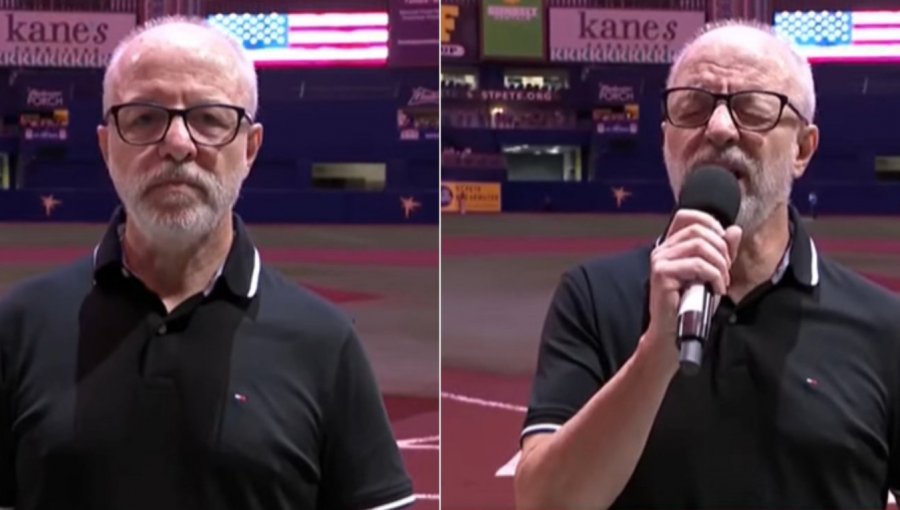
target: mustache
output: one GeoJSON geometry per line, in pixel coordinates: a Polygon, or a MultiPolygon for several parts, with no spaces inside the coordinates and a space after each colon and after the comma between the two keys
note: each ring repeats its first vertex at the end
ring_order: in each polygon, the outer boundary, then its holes
{"type": "Polygon", "coordinates": [[[185,184],[199,190],[208,195],[211,188],[214,184],[199,171],[189,169],[187,165],[167,165],[164,169],[157,174],[146,179],[141,187],[143,193],[163,185],[175,182],[185,184]]]}
{"type": "Polygon", "coordinates": [[[754,175],[759,163],[736,147],[730,147],[724,151],[714,152],[710,151],[702,153],[692,159],[687,168],[695,169],[701,166],[713,165],[722,167],[741,177],[754,175]]]}

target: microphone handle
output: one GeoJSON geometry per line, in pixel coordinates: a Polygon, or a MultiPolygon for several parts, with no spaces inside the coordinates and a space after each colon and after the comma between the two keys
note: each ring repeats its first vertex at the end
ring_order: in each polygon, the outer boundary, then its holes
{"type": "Polygon", "coordinates": [[[688,375],[694,375],[699,372],[702,364],[703,350],[703,344],[700,340],[694,339],[688,339],[681,342],[679,356],[680,369],[683,374],[688,375]]]}
{"type": "Polygon", "coordinates": [[[689,287],[683,294],[678,316],[677,343],[679,350],[679,360],[681,372],[686,375],[694,375],[699,372],[702,364],[703,351],[708,338],[712,313],[712,293],[708,285],[695,284],[689,287]]]}

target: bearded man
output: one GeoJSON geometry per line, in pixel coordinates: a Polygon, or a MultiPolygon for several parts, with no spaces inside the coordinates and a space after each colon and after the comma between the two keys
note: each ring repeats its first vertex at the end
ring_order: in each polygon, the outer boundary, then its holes
{"type": "Polygon", "coordinates": [[[253,64],[239,43],[198,19],[164,18],[146,23],[119,44],[107,69],[103,89],[103,123],[97,130],[100,150],[122,203],[93,253],[73,265],[22,284],[0,302],[0,506],[18,510],[227,509],[249,510],[403,508],[415,499],[373,375],[351,321],[344,314],[261,263],[259,253],[233,207],[263,141],[263,128],[254,118],[257,107],[257,78],[253,64]]]}
{"type": "Polygon", "coordinates": [[[814,124],[815,92],[810,65],[765,25],[730,20],[707,26],[674,60],[663,99],[664,159],[673,193],[678,197],[687,176],[697,169],[715,164],[735,175],[742,196],[735,224],[724,228],[711,214],[691,209],[677,210],[663,235],[648,247],[580,264],[563,275],[546,318],[529,408],[521,435],[521,454],[514,485],[519,509],[786,509],[791,508],[884,509],[889,489],[900,488],[900,304],[895,296],[819,253],[790,200],[792,182],[802,176],[818,146],[819,132],[814,124]],[[681,372],[676,338],[678,309],[683,289],[705,283],[718,298],[699,373],[681,372]]]}

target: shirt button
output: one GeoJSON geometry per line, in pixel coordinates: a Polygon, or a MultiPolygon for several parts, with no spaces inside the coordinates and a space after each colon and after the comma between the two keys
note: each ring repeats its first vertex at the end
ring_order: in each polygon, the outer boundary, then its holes
{"type": "Polygon", "coordinates": [[[167,332],[167,328],[165,324],[164,324],[160,326],[157,331],[158,335],[165,335],[167,332]]]}
{"type": "Polygon", "coordinates": [[[738,317],[736,313],[732,313],[729,317],[728,320],[729,324],[736,324],[738,321],[738,317]]]}

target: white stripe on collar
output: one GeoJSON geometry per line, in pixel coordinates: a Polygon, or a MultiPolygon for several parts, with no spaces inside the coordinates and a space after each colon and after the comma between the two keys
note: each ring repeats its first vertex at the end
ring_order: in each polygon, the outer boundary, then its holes
{"type": "Polygon", "coordinates": [[[253,298],[257,292],[258,288],[260,269],[260,258],[259,254],[258,249],[254,247],[254,265],[250,283],[250,287],[248,293],[248,298],[253,298]]]}
{"type": "MultiPolygon", "coordinates": [[[[250,283],[250,287],[248,293],[248,298],[253,298],[258,290],[258,284],[261,265],[258,249],[254,248],[254,265],[250,283]]],[[[204,291],[204,295],[207,297],[212,290],[216,282],[222,274],[224,270],[224,263],[218,270],[207,287],[204,291]]],[[[97,244],[94,249],[92,257],[93,261],[93,267],[96,269],[98,252],[101,244],[97,244]]]]}
{"type": "Polygon", "coordinates": [[[810,242],[811,276],[811,280],[810,282],[812,286],[818,285],[819,280],[818,259],[818,255],[817,250],[813,241],[810,236],[810,242]]]}

